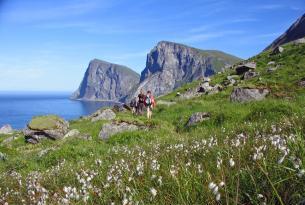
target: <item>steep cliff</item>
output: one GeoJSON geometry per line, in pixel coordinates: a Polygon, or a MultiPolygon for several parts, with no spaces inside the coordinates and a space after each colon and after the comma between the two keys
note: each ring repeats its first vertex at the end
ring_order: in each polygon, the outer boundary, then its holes
{"type": "Polygon", "coordinates": [[[278,38],[265,49],[266,50],[275,48],[286,43],[305,37],[305,13],[303,16],[299,18],[296,22],[292,24],[290,28],[278,38]]]}
{"type": "Polygon", "coordinates": [[[124,66],[111,63],[96,59],[95,59],[90,62],[83,79],[77,91],[72,95],[71,99],[86,100],[103,100],[120,101],[124,101],[124,99],[133,87],[139,83],[139,74],[124,66]]]}
{"type": "Polygon", "coordinates": [[[212,75],[241,60],[236,57],[219,51],[211,50],[201,50],[176,43],[164,41],[158,43],[156,47],[152,49],[150,53],[147,56],[146,68],[142,71],[139,86],[134,90],[129,99],[139,93],[140,89],[151,90],[154,94],[156,96],[162,95],[172,91],[176,88],[186,83],[200,78],[200,77],[212,75]]]}

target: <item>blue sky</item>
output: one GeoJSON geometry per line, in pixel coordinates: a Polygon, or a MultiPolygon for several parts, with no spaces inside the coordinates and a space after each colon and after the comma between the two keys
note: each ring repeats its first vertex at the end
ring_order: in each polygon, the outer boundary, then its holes
{"type": "Polygon", "coordinates": [[[182,43],[203,49],[215,49],[224,51],[243,58],[247,58],[258,53],[282,33],[299,17],[305,12],[305,0],[299,0],[203,0],[177,1],[169,0],[144,0],[140,1],[130,0],[43,0],[0,0],[0,90],[57,91],[73,91],[78,87],[90,60],[96,58],[125,65],[140,73],[145,66],[146,54],[156,45],[158,41],[165,40],[182,43]]]}

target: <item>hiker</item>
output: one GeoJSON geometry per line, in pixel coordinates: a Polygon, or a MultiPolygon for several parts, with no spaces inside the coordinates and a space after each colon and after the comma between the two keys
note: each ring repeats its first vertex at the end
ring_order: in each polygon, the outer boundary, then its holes
{"type": "Polygon", "coordinates": [[[138,108],[137,103],[137,99],[135,98],[133,98],[130,103],[130,106],[132,110],[132,114],[135,115],[137,112],[137,106],[138,108]]]}
{"type": "Polygon", "coordinates": [[[145,95],[143,89],[142,90],[141,88],[140,93],[138,96],[137,111],[137,113],[141,115],[143,114],[145,105],[144,106],[145,101],[144,103],[145,99],[145,95]]]}
{"type": "Polygon", "coordinates": [[[154,97],[151,92],[152,91],[147,91],[147,94],[145,100],[145,105],[147,109],[147,118],[150,119],[151,119],[152,115],[152,109],[155,107],[156,103],[154,97]]]}

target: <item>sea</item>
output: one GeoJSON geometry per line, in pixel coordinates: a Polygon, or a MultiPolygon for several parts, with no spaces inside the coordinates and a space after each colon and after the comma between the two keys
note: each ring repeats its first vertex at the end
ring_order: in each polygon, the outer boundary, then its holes
{"type": "Polygon", "coordinates": [[[9,124],[15,129],[23,129],[32,118],[34,116],[53,114],[57,115],[67,120],[77,119],[81,116],[88,115],[94,112],[99,108],[112,106],[120,103],[105,101],[106,102],[84,101],[69,100],[71,93],[67,92],[6,92],[0,91],[0,127],[5,124],[9,124]]]}

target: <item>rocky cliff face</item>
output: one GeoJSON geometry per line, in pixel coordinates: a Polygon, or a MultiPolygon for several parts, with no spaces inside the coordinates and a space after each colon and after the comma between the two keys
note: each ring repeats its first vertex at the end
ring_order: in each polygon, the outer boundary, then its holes
{"type": "Polygon", "coordinates": [[[140,89],[151,90],[156,97],[170,92],[176,88],[184,84],[200,78],[204,76],[208,76],[220,71],[233,64],[241,60],[241,59],[219,51],[206,50],[206,51],[193,48],[180,44],[163,41],[158,43],[156,47],[147,55],[147,60],[145,69],[141,73],[140,83],[136,90],[134,90],[130,97],[136,96],[140,89]]]}
{"type": "Polygon", "coordinates": [[[305,14],[301,17],[294,23],[292,25],[287,31],[278,38],[271,44],[264,50],[273,49],[279,46],[292,41],[305,37],[305,14]]]}
{"type": "Polygon", "coordinates": [[[102,100],[123,101],[126,96],[134,86],[138,84],[140,76],[135,72],[128,68],[124,66],[114,64],[99,60],[95,59],[90,62],[86,72],[78,90],[72,95],[71,99],[88,100],[102,100]]]}

